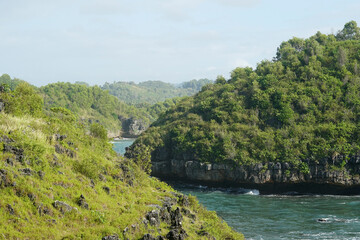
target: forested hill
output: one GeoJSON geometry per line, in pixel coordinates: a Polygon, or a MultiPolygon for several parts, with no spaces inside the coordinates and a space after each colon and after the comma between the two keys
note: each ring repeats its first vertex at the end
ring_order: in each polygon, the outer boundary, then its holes
{"type": "Polygon", "coordinates": [[[2,74],[0,77],[0,84],[4,84],[8,86],[9,86],[10,89],[13,90],[15,89],[17,85],[23,82],[26,82],[17,78],[12,78],[7,74],[2,74]]]}
{"type": "Polygon", "coordinates": [[[140,104],[144,103],[153,104],[164,101],[167,99],[177,97],[189,96],[193,95],[199,91],[204,85],[212,83],[212,81],[207,79],[200,79],[182,83],[178,86],[160,81],[148,81],[142,82],[137,84],[132,82],[123,82],[105,83],[101,88],[105,90],[108,90],[110,94],[115,96],[121,100],[129,104],[140,104]]]}
{"type": "Polygon", "coordinates": [[[205,162],[226,162],[238,164],[245,164],[259,162],[288,162],[296,164],[301,160],[318,161],[324,158],[335,159],[342,156],[339,167],[344,166],[349,156],[359,155],[360,147],[360,32],[355,21],[346,24],[344,28],[335,35],[326,35],[319,32],[307,39],[293,38],[282,43],[277,50],[276,56],[272,61],[266,60],[259,63],[256,68],[237,68],[232,71],[230,79],[218,78],[215,84],[204,87],[202,91],[192,97],[184,99],[160,117],[135,143],[130,152],[141,152],[144,145],[148,146],[153,160],[165,159],[178,159],[182,156],[187,156],[187,159],[195,159],[205,162]]]}
{"type": "Polygon", "coordinates": [[[90,87],[83,84],[61,83],[53,83],[40,88],[40,90],[44,97],[45,108],[49,110],[53,107],[63,107],[72,111],[82,119],[84,123],[98,122],[107,128],[109,131],[115,133],[112,135],[118,135],[122,127],[121,119],[133,118],[138,119],[143,122],[144,125],[148,125],[153,119],[146,109],[140,109],[125,103],[119,100],[97,86],[90,87]]]}

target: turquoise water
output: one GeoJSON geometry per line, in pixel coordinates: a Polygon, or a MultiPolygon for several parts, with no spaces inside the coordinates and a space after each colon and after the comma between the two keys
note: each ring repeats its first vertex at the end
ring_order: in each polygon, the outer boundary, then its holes
{"type": "Polygon", "coordinates": [[[204,206],[209,210],[215,211],[234,229],[243,233],[247,239],[356,239],[360,239],[360,196],[330,196],[318,195],[292,196],[270,195],[258,195],[258,191],[254,190],[236,189],[210,189],[199,186],[192,186],[176,183],[169,183],[176,189],[186,194],[195,195],[204,206]]]}
{"type": "Polygon", "coordinates": [[[134,139],[129,139],[125,140],[120,140],[111,142],[113,143],[113,148],[114,150],[122,155],[125,153],[125,148],[130,146],[134,141],[134,139]]]}
{"type": "MultiPolygon", "coordinates": [[[[174,188],[186,194],[195,195],[204,206],[209,210],[215,211],[234,229],[243,233],[246,239],[254,239],[258,240],[263,239],[325,239],[360,240],[360,196],[339,196],[317,195],[292,196],[272,195],[259,195],[258,190],[249,190],[238,188],[209,188],[202,186],[184,184],[177,182],[169,182],[174,188]]],[[[131,141],[120,141],[114,144],[114,149],[122,154],[125,147],[130,145],[131,141]]]]}

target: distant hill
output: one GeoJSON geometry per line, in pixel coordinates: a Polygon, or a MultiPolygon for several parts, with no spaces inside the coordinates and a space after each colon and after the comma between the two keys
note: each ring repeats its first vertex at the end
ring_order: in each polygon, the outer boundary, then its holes
{"type": "MultiPolygon", "coordinates": [[[[157,119],[160,114],[176,104],[175,103],[182,99],[182,96],[192,95],[199,91],[200,88],[212,81],[205,79],[188,81],[177,86],[159,81],[150,81],[139,83],[140,84],[119,82],[112,84],[106,84],[102,87],[96,86],[89,86],[86,82],[67,83],[61,82],[49,84],[39,88],[31,86],[43,95],[45,110],[49,112],[52,107],[62,107],[71,110],[85,125],[89,125],[94,122],[99,123],[107,129],[110,137],[120,136],[127,137],[136,137],[142,133],[150,124],[157,119]],[[111,95],[109,91],[118,94],[118,97],[111,95]]],[[[3,74],[0,78],[0,84],[6,84],[12,91],[21,83],[26,83],[25,81],[15,78],[12,79],[8,74],[3,74]]]]}
{"type": "Polygon", "coordinates": [[[142,82],[137,84],[132,82],[123,82],[105,83],[101,88],[105,90],[108,90],[110,94],[115,96],[126,103],[131,104],[139,104],[144,103],[153,104],[164,101],[167,99],[177,97],[190,96],[196,94],[204,85],[214,82],[207,79],[200,79],[198,80],[194,80],[187,82],[182,83],[177,86],[172,84],[159,81],[148,81],[142,82]]]}
{"type": "Polygon", "coordinates": [[[123,123],[126,119],[136,119],[138,120],[137,124],[141,124],[140,128],[146,129],[147,127],[154,119],[146,112],[147,110],[143,108],[139,108],[126,104],[97,86],[90,87],[83,84],[62,83],[57,83],[49,84],[40,88],[40,90],[44,97],[45,109],[49,110],[53,107],[63,107],[69,109],[80,117],[86,124],[94,122],[98,122],[108,129],[112,136],[116,136],[120,134],[120,130],[124,128],[123,123]]]}
{"type": "Polygon", "coordinates": [[[9,86],[11,90],[14,90],[18,84],[23,83],[21,82],[25,82],[25,81],[15,78],[12,79],[8,74],[2,74],[4,75],[0,76],[0,84],[5,84],[9,86]]]}

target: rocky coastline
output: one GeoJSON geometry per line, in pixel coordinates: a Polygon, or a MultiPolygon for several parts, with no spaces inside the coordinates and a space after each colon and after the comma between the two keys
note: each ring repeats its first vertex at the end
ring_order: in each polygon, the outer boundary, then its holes
{"type": "Polygon", "coordinates": [[[239,187],[257,189],[263,194],[324,194],[347,195],[355,195],[360,194],[360,156],[347,159],[340,157],[333,159],[324,159],[318,162],[312,161],[304,161],[300,164],[284,163],[277,162],[259,163],[248,165],[238,165],[222,163],[203,163],[196,160],[184,158],[167,160],[165,159],[159,159],[152,160],[152,175],[163,180],[177,180],[211,186],[224,187],[239,187]]]}

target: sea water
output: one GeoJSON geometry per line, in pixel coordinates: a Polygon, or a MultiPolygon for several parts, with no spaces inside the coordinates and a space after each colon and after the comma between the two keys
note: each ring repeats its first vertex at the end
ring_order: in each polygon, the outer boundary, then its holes
{"type": "MultiPolygon", "coordinates": [[[[216,211],[218,215],[224,219],[232,228],[244,234],[246,239],[262,240],[275,239],[352,239],[360,239],[360,196],[305,195],[298,196],[276,195],[262,195],[255,189],[229,188],[212,188],[204,186],[186,184],[179,182],[169,182],[174,188],[186,194],[190,194],[196,196],[203,205],[209,210],[216,211]]],[[[114,149],[123,155],[126,146],[130,146],[133,140],[126,140],[114,142],[114,149]]]]}
{"type": "Polygon", "coordinates": [[[110,142],[113,143],[113,149],[117,152],[122,155],[124,155],[126,147],[129,147],[134,141],[134,139],[126,139],[124,140],[118,140],[110,142]]]}

